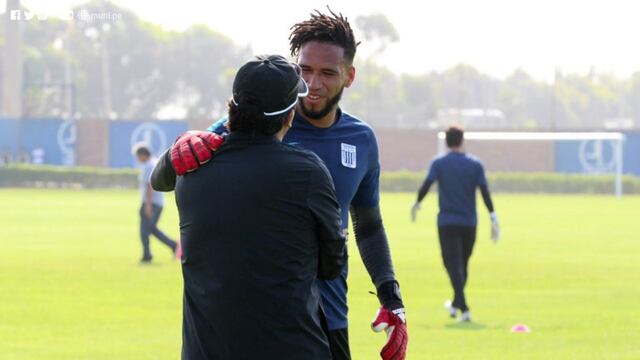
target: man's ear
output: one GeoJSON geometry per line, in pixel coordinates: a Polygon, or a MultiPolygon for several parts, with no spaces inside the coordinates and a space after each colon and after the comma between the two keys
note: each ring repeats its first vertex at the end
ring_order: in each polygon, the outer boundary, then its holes
{"type": "Polygon", "coordinates": [[[287,118],[285,122],[285,126],[288,128],[291,128],[293,124],[293,120],[295,115],[295,106],[289,113],[287,118]]]}
{"type": "Polygon", "coordinates": [[[355,67],[352,65],[351,64],[347,70],[347,79],[345,83],[345,87],[348,88],[351,86],[355,79],[356,71],[355,67]]]}

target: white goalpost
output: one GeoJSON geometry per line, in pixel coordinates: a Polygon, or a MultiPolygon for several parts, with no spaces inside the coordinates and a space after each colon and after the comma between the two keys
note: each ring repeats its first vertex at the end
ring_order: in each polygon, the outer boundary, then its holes
{"type": "MultiPolygon", "coordinates": [[[[623,133],[615,132],[483,132],[465,131],[464,136],[465,140],[515,141],[584,141],[593,140],[610,141],[613,146],[613,156],[615,179],[615,195],[618,197],[622,196],[623,190],[622,184],[623,172],[623,145],[625,137],[623,133]]],[[[446,151],[445,136],[445,132],[438,132],[438,153],[442,154],[446,151]]]]}

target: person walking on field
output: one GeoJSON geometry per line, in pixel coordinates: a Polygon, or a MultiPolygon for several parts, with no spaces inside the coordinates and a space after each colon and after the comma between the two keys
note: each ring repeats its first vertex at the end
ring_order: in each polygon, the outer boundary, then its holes
{"type": "Polygon", "coordinates": [[[142,264],[151,263],[153,257],[150,248],[150,235],[154,235],[158,240],[170,248],[175,255],[177,248],[177,243],[169,237],[156,226],[158,222],[164,206],[164,194],[153,189],[150,183],[150,177],[156,162],[147,144],[140,143],[135,145],[132,151],[140,164],[139,187],[141,202],[141,206],[139,210],[140,222],[139,228],[143,254],[140,261],[142,264]]]}
{"type": "Polygon", "coordinates": [[[473,250],[476,238],[477,217],[476,210],[476,189],[480,189],[483,200],[490,214],[491,224],[491,237],[494,242],[498,242],[500,231],[498,220],[489,191],[483,166],[479,159],[464,152],[463,142],[464,133],[461,127],[451,126],[446,131],[446,143],[449,151],[445,154],[434,159],[431,164],[426,178],[418,191],[417,199],[411,210],[412,221],[416,221],[417,213],[420,209],[420,204],[433,184],[437,182],[439,197],[438,232],[442,258],[452,286],[454,294],[453,301],[445,301],[445,307],[452,319],[460,315],[459,320],[465,322],[471,321],[471,315],[464,291],[469,276],[468,267],[473,250]]]}

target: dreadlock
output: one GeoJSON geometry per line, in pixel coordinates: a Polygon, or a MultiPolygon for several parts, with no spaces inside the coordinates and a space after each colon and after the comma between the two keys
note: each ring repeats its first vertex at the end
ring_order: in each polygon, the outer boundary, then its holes
{"type": "Polygon", "coordinates": [[[304,44],[310,41],[316,41],[334,44],[344,49],[344,56],[350,66],[353,62],[357,46],[361,43],[355,41],[354,35],[348,20],[341,13],[337,14],[327,7],[331,15],[324,14],[317,10],[312,14],[310,19],[296,24],[291,27],[291,34],[289,38],[291,55],[295,58],[304,44]]]}

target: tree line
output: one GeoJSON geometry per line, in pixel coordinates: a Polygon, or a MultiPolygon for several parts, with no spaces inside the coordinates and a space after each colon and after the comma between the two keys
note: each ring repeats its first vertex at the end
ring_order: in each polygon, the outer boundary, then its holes
{"type": "MultiPolygon", "coordinates": [[[[23,107],[25,117],[72,117],[90,119],[216,118],[224,113],[235,70],[251,56],[251,48],[234,43],[229,37],[203,25],[195,25],[182,32],[164,30],[157,25],[143,20],[127,9],[102,1],[92,1],[75,7],[74,11],[107,12],[123,14],[118,21],[70,21],[61,19],[33,20],[23,23],[23,53],[24,67],[23,107]]],[[[522,69],[518,69],[503,79],[484,74],[468,64],[459,64],[443,71],[434,71],[416,75],[395,73],[376,61],[377,54],[383,51],[388,43],[398,41],[398,33],[382,14],[356,17],[355,25],[365,41],[377,42],[374,52],[356,57],[357,81],[344,94],[343,108],[378,127],[436,128],[447,122],[459,120],[469,127],[483,128],[538,129],[578,129],[622,126],[631,127],[640,123],[640,70],[626,79],[594,71],[584,74],[557,72],[554,81],[544,81],[533,78],[522,69]]],[[[0,27],[0,46],[4,50],[5,16],[0,27]]]]}

